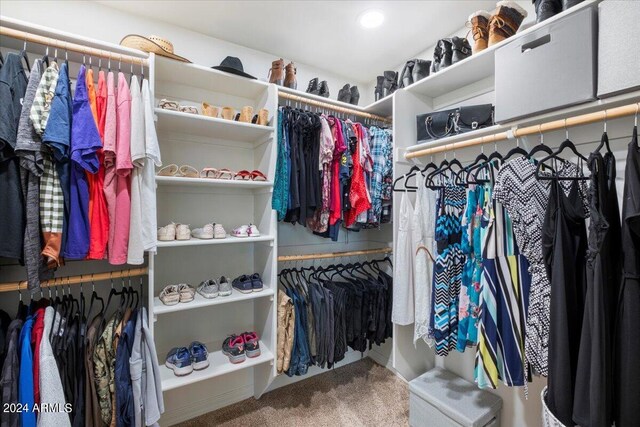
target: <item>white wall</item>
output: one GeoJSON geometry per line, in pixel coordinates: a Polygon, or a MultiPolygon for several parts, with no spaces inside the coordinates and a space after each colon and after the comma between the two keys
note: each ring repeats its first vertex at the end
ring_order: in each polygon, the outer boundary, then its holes
{"type": "MultiPolygon", "coordinates": [[[[117,44],[126,34],[156,35],[169,39],[174,45],[175,53],[188,59],[195,63],[210,66],[218,65],[227,56],[236,56],[242,60],[245,71],[259,79],[266,80],[272,61],[279,58],[278,47],[274,46],[271,53],[262,52],[172,25],[151,20],[143,17],[131,15],[98,3],[87,1],[59,1],[54,3],[49,1],[28,1],[2,0],[1,15],[117,44]]],[[[320,69],[296,62],[297,70],[298,90],[305,91],[310,78],[318,77],[322,80],[327,80],[332,98],[337,99],[338,90],[346,83],[357,84],[360,89],[360,106],[373,102],[373,91],[366,87],[368,82],[354,82],[350,79],[339,74],[339,65],[337,72],[320,69]]],[[[255,37],[260,37],[260,28],[239,28],[238,31],[255,31],[255,37]]],[[[296,58],[283,58],[288,62],[296,58]]],[[[149,1],[149,8],[154,4],[149,1]]]]}

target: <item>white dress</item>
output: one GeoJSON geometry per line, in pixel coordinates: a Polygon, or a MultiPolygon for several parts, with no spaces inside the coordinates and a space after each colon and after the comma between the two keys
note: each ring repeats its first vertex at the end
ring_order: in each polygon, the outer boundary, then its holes
{"type": "Polygon", "coordinates": [[[392,322],[401,325],[411,325],[414,321],[414,297],[413,264],[414,254],[412,246],[412,232],[411,234],[413,209],[408,193],[404,192],[402,196],[400,207],[398,222],[398,231],[395,252],[394,278],[392,322]]]}
{"type": "Polygon", "coordinates": [[[412,237],[414,260],[415,323],[414,328],[414,346],[419,339],[423,339],[429,346],[433,346],[434,340],[428,336],[429,326],[429,318],[431,310],[433,264],[435,257],[435,216],[436,193],[432,189],[427,189],[423,181],[418,187],[412,225],[412,237]]]}

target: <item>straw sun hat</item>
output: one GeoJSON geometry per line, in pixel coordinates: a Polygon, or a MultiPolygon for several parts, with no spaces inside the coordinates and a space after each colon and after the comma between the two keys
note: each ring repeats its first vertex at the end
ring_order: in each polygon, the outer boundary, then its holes
{"type": "Polygon", "coordinates": [[[120,45],[156,54],[184,62],[192,62],[185,58],[175,54],[173,44],[168,40],[157,36],[151,35],[147,37],[135,34],[131,34],[126,36],[121,40],[120,45]]]}

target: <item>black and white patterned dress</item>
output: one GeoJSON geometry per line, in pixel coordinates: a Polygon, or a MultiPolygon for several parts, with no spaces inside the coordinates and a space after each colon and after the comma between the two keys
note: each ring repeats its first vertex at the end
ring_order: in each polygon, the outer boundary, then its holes
{"type": "MultiPolygon", "coordinates": [[[[496,176],[494,191],[494,198],[503,204],[512,219],[516,242],[521,252],[529,260],[531,279],[531,285],[526,329],[525,350],[526,358],[534,372],[547,377],[548,369],[548,352],[550,301],[550,285],[543,260],[541,239],[542,233],[542,226],[550,192],[550,181],[539,181],[535,175],[536,165],[526,157],[522,156],[505,162],[496,176]]],[[[575,164],[564,160],[558,169],[559,176],[572,176],[583,175],[575,164]]],[[[579,181],[580,194],[586,213],[588,211],[587,184],[583,181],[579,181]]],[[[572,181],[561,181],[561,186],[568,195],[572,181]]]]}

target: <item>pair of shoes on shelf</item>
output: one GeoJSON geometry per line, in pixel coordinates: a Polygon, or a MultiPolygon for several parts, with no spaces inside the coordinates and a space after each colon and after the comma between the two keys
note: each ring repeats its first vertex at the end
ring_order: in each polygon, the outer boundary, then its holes
{"type": "Polygon", "coordinates": [[[329,89],[327,81],[323,81],[319,83],[319,79],[317,77],[310,80],[306,93],[317,95],[323,97],[328,98],[330,95],[329,89]]]}
{"type": "Polygon", "coordinates": [[[157,240],[160,241],[187,240],[191,239],[191,232],[188,224],[177,224],[173,222],[163,227],[160,227],[157,231],[157,240]]]}
{"type": "Polygon", "coordinates": [[[261,354],[258,335],[254,332],[244,332],[238,335],[234,334],[225,339],[222,346],[222,353],[229,358],[230,363],[240,363],[246,360],[246,357],[252,358],[257,357],[261,354]]]}
{"type": "Polygon", "coordinates": [[[246,225],[242,225],[234,229],[231,234],[233,237],[237,237],[241,238],[246,237],[256,237],[260,236],[260,232],[256,226],[252,224],[248,224],[246,225]]]}
{"type": "Polygon", "coordinates": [[[584,1],[585,0],[532,0],[533,5],[534,3],[536,14],[536,23],[539,23],[584,1]]]}
{"type": "Polygon", "coordinates": [[[188,284],[184,283],[171,285],[166,286],[161,292],[159,298],[162,303],[169,306],[175,305],[179,303],[187,303],[193,301],[195,297],[196,290],[188,284]]]}
{"type": "Polygon", "coordinates": [[[342,89],[339,90],[338,97],[338,101],[349,103],[353,105],[358,105],[360,94],[357,86],[350,86],[349,84],[345,84],[342,89]]]}
{"type": "Polygon", "coordinates": [[[195,114],[199,114],[198,109],[193,106],[181,105],[174,101],[169,100],[165,99],[161,99],[159,103],[159,107],[163,109],[174,111],[178,111],[186,113],[195,114]]]}
{"type": "Polygon", "coordinates": [[[273,83],[277,85],[282,86],[293,89],[297,89],[297,77],[296,79],[297,70],[293,62],[290,62],[285,68],[284,60],[281,58],[272,62],[272,66],[269,72],[269,83],[273,83]]]}
{"type": "Polygon", "coordinates": [[[191,236],[198,239],[202,239],[206,240],[211,239],[222,239],[226,238],[226,232],[221,224],[213,223],[208,223],[201,228],[197,228],[191,231],[191,236]]]}
{"type": "Polygon", "coordinates": [[[228,296],[232,294],[232,286],[229,280],[226,276],[221,276],[219,280],[211,279],[206,280],[202,282],[197,289],[198,293],[205,298],[210,299],[215,298],[219,296],[228,296]]]}
{"type": "Polygon", "coordinates": [[[379,100],[390,95],[396,91],[398,87],[398,73],[394,71],[384,71],[382,76],[377,76],[377,83],[375,87],[374,92],[375,101],[379,100]]]}
{"type": "Polygon", "coordinates": [[[192,166],[188,165],[183,165],[179,167],[175,164],[170,164],[165,166],[158,170],[156,174],[158,176],[179,177],[183,177],[196,178],[200,175],[197,169],[192,166]]]}
{"type": "MultiPolygon", "coordinates": [[[[467,25],[470,29],[473,36],[474,42],[472,49],[473,53],[475,54],[512,36],[516,33],[527,14],[526,10],[512,0],[502,0],[497,3],[497,7],[493,16],[488,12],[483,10],[477,11],[470,15],[467,25]]],[[[547,19],[550,15],[542,9],[552,8],[554,1],[544,0],[535,0],[537,12],[540,8],[543,19],[547,19]]],[[[569,2],[564,0],[555,0],[558,4],[562,1],[569,2]]],[[[539,22],[541,21],[540,16],[538,16],[539,22]]]]}
{"type": "Polygon", "coordinates": [[[195,370],[200,370],[205,369],[210,366],[207,347],[202,342],[194,341],[188,347],[176,347],[171,349],[167,355],[165,363],[165,366],[173,371],[176,376],[183,376],[191,373],[195,370]]]}
{"type": "Polygon", "coordinates": [[[251,275],[242,275],[233,280],[232,284],[233,288],[239,292],[248,294],[254,292],[259,292],[263,290],[263,281],[258,273],[255,273],[251,275]]]}

